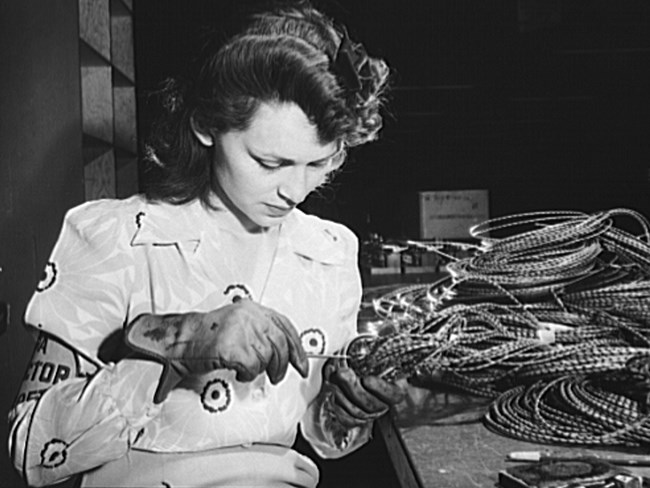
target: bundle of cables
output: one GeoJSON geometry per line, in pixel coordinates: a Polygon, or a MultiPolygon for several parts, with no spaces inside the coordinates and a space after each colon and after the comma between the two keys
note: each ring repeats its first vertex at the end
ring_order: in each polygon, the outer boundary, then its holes
{"type": "Polygon", "coordinates": [[[390,327],[390,334],[360,336],[347,350],[350,365],[362,373],[379,374],[386,378],[430,378],[473,394],[494,398],[485,418],[488,426],[501,433],[529,441],[592,444],[650,444],[650,374],[644,375],[650,364],[650,226],[642,214],[624,208],[589,214],[574,212],[535,212],[492,219],[469,230],[478,243],[472,256],[448,263],[448,276],[435,283],[402,287],[373,301],[374,309],[390,327]],[[630,216],[641,231],[638,236],[616,227],[615,219],[630,216]]]}

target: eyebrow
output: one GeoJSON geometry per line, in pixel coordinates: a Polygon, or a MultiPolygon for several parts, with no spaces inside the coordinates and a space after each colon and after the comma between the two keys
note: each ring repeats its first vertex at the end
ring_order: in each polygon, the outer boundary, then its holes
{"type": "MultiPolygon", "coordinates": [[[[297,161],[287,158],[281,157],[271,153],[259,153],[247,147],[247,151],[251,157],[265,159],[274,160],[285,163],[289,163],[293,164],[297,161]]],[[[343,151],[344,148],[342,144],[340,147],[336,149],[333,153],[323,158],[307,162],[306,164],[316,164],[321,163],[333,158],[343,151]]]]}

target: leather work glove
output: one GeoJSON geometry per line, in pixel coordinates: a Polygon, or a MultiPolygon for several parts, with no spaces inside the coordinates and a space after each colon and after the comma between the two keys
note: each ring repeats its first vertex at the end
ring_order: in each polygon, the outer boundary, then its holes
{"type": "Polygon", "coordinates": [[[247,299],[243,299],[207,313],[196,312],[161,315],[144,314],[137,317],[126,327],[125,342],[131,349],[162,362],[164,366],[162,377],[154,397],[154,403],[160,403],[165,399],[169,391],[187,376],[204,374],[214,370],[223,368],[235,370],[237,380],[244,382],[251,381],[265,371],[273,385],[284,379],[290,363],[304,377],[308,377],[309,363],[297,332],[287,317],[273,310],[247,299]]]}
{"type": "Polygon", "coordinates": [[[392,405],[399,403],[406,395],[403,387],[385,380],[377,376],[370,376],[360,377],[341,359],[329,359],[323,367],[323,375],[325,386],[332,392],[331,399],[331,406],[332,412],[344,427],[350,428],[366,424],[384,415],[392,405]]]}

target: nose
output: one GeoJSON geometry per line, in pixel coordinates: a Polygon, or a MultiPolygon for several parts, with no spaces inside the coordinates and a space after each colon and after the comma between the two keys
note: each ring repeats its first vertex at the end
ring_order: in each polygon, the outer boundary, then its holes
{"type": "Polygon", "coordinates": [[[286,172],[285,176],[280,183],[278,187],[278,192],[281,198],[292,206],[300,204],[315,187],[310,180],[308,171],[305,167],[299,166],[295,166],[291,168],[291,170],[286,172]]]}

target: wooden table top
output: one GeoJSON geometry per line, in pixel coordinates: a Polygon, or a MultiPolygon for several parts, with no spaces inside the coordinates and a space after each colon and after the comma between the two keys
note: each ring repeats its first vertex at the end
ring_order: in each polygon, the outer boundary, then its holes
{"type": "MultiPolygon", "coordinates": [[[[567,454],[612,454],[624,452],[637,455],[644,453],[643,449],[628,449],[614,450],[577,448],[536,444],[505,437],[493,432],[482,424],[483,413],[490,400],[457,393],[444,392],[409,385],[407,397],[380,426],[404,488],[479,488],[497,486],[499,471],[520,464],[507,460],[507,454],[516,451],[541,451],[550,449],[567,454]]],[[[637,475],[650,477],[650,467],[624,467],[637,475]]],[[[646,453],[650,460],[650,449],[646,449],[646,453]]]]}

